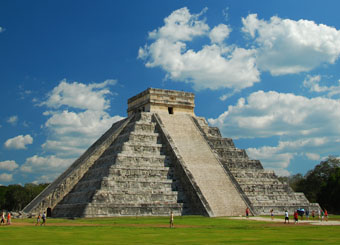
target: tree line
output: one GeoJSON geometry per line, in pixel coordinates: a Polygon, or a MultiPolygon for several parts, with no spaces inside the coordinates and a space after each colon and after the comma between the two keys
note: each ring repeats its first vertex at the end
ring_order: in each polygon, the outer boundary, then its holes
{"type": "Polygon", "coordinates": [[[306,196],[310,202],[314,202],[318,203],[323,209],[327,209],[331,213],[336,214],[340,214],[340,159],[333,156],[329,156],[326,160],[315,166],[312,170],[308,171],[305,175],[299,174],[293,175],[289,177],[280,177],[280,180],[287,181],[292,188],[296,192],[303,192],[306,196]]]}
{"type": "Polygon", "coordinates": [[[1,210],[16,211],[20,211],[44,189],[48,186],[48,183],[38,184],[29,183],[22,186],[17,184],[13,185],[4,186],[0,186],[0,213],[2,211],[1,210]]]}

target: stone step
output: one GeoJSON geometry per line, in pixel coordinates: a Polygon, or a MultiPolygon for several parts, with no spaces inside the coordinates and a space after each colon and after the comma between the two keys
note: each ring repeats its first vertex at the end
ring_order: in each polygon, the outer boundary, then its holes
{"type": "Polygon", "coordinates": [[[259,160],[252,160],[244,158],[242,160],[242,158],[240,159],[221,159],[219,160],[223,163],[221,164],[226,164],[227,167],[232,171],[247,170],[247,169],[252,171],[261,170],[263,169],[262,165],[259,160]]]}
{"type": "Polygon", "coordinates": [[[82,191],[74,191],[68,194],[63,201],[63,203],[70,203],[89,202],[96,203],[100,202],[113,203],[129,203],[133,202],[133,203],[156,202],[177,202],[177,196],[178,196],[177,192],[168,189],[160,190],[152,190],[154,191],[146,190],[143,191],[139,190],[135,190],[131,189],[122,191],[123,190],[101,189],[100,190],[82,191]]]}
{"type": "Polygon", "coordinates": [[[145,143],[157,143],[157,138],[160,136],[156,133],[152,133],[138,132],[131,131],[133,132],[129,132],[123,133],[118,136],[116,141],[122,143],[129,141],[145,143]]]}
{"type": "Polygon", "coordinates": [[[151,122],[141,121],[137,121],[133,122],[130,122],[125,128],[123,132],[123,133],[128,132],[137,132],[154,133],[155,131],[155,123],[151,122]]]}
{"type": "Polygon", "coordinates": [[[154,193],[146,192],[138,193],[137,191],[133,193],[119,193],[108,191],[102,191],[102,190],[94,194],[92,203],[113,203],[117,204],[132,203],[140,204],[148,202],[154,203],[167,202],[177,202],[177,192],[164,193],[154,193]]]}
{"type": "Polygon", "coordinates": [[[217,138],[213,137],[215,138],[209,138],[208,142],[210,146],[214,149],[226,148],[231,149],[236,149],[233,140],[230,138],[217,138]]]}
{"type": "Polygon", "coordinates": [[[129,164],[129,166],[165,166],[169,164],[171,160],[167,157],[163,155],[158,155],[156,156],[151,154],[147,155],[146,154],[140,155],[120,153],[119,154],[111,155],[104,155],[99,158],[96,162],[95,166],[103,166],[120,165],[124,165],[129,164]]]}
{"type": "Polygon", "coordinates": [[[161,155],[162,151],[162,145],[160,144],[147,144],[140,142],[130,142],[130,141],[123,144],[115,144],[111,146],[105,151],[105,155],[111,155],[117,153],[130,154],[128,153],[141,154],[139,153],[154,155],[161,155]]]}
{"type": "Polygon", "coordinates": [[[173,184],[171,179],[160,179],[156,177],[154,178],[147,178],[149,179],[141,178],[130,178],[128,179],[124,177],[118,176],[111,176],[109,177],[104,177],[100,179],[85,179],[81,180],[75,188],[77,188],[81,190],[89,188],[96,188],[98,187],[103,188],[107,187],[130,188],[137,188],[141,189],[144,188],[148,188],[152,189],[155,188],[157,189],[165,187],[169,187],[173,184]]]}
{"type": "Polygon", "coordinates": [[[182,203],[171,203],[149,203],[137,204],[133,203],[123,204],[89,204],[85,203],[75,204],[65,204],[59,205],[54,209],[52,213],[53,217],[92,217],[125,216],[148,216],[152,215],[163,216],[169,216],[170,212],[172,211],[174,215],[181,215],[182,211],[182,203]]]}
{"type": "Polygon", "coordinates": [[[274,172],[272,171],[265,170],[261,171],[253,171],[245,170],[247,171],[242,170],[238,170],[232,169],[231,172],[235,178],[242,179],[244,178],[249,179],[259,179],[263,180],[268,179],[276,180],[277,182],[281,183],[278,179],[274,172]]]}
{"type": "Polygon", "coordinates": [[[233,159],[248,159],[248,156],[245,150],[234,148],[236,149],[228,148],[216,148],[212,149],[218,154],[218,156],[224,160],[233,159]]]}
{"type": "Polygon", "coordinates": [[[110,168],[109,169],[104,167],[98,168],[93,168],[89,171],[87,172],[85,177],[86,179],[97,178],[110,175],[123,176],[127,178],[135,177],[146,178],[158,177],[159,178],[167,178],[172,175],[172,170],[171,172],[169,168],[163,167],[144,167],[132,166],[131,168],[127,167],[115,166],[115,165],[110,168]]]}

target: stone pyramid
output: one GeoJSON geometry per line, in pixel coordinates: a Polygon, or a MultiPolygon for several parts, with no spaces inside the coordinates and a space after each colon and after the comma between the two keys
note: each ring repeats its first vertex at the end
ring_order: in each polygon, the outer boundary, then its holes
{"type": "Polygon", "coordinates": [[[218,128],[210,127],[204,118],[195,116],[194,111],[194,94],[185,92],[150,88],[128,100],[128,117],[116,123],[102,136],[77,160],[39,195],[22,210],[26,213],[37,213],[47,210],[47,215],[55,217],[104,217],[125,215],[129,216],[156,215],[168,215],[172,211],[175,215],[196,214],[210,216],[230,216],[243,215],[247,206],[253,214],[268,214],[270,208],[279,213],[286,209],[293,210],[299,208],[317,209],[319,204],[311,204],[302,193],[294,193],[287,183],[281,183],[273,171],[264,170],[260,162],[256,160],[250,160],[244,150],[237,149],[231,139],[222,137],[218,128]]]}

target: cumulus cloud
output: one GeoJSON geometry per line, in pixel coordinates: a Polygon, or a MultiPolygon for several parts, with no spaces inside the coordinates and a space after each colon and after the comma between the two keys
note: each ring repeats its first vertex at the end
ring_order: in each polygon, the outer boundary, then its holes
{"type": "Polygon", "coordinates": [[[27,149],[26,146],[26,145],[34,143],[33,142],[33,138],[28,134],[26,135],[19,135],[13,138],[8,139],[4,144],[6,148],[11,149],[27,149]]]}
{"type": "Polygon", "coordinates": [[[25,162],[20,168],[21,172],[26,172],[33,173],[31,172],[46,173],[44,172],[51,173],[60,172],[70,165],[74,159],[64,159],[53,156],[42,157],[37,155],[34,155],[34,156],[27,158],[25,162]]]}
{"type": "Polygon", "coordinates": [[[300,20],[296,21],[288,19],[282,19],[276,16],[271,17],[269,21],[258,19],[257,14],[249,14],[246,18],[242,18],[243,26],[243,32],[249,34],[249,37],[253,39],[257,45],[257,65],[261,70],[268,71],[273,75],[293,74],[305,71],[309,71],[318,66],[325,63],[333,64],[338,58],[340,54],[340,31],[332,27],[322,24],[316,24],[315,22],[307,20],[300,20]]]}
{"type": "Polygon", "coordinates": [[[259,81],[259,72],[255,63],[255,50],[241,48],[234,45],[227,46],[224,41],[228,36],[231,30],[228,26],[221,24],[211,29],[204,20],[199,19],[202,14],[191,14],[188,9],[185,7],[175,11],[163,20],[165,25],[149,33],[149,38],[152,42],[139,49],[138,58],[144,60],[146,67],[161,67],[167,74],[167,78],[177,81],[191,83],[196,90],[205,89],[210,89],[229,88],[233,90],[240,90],[250,86],[259,81]],[[209,37],[212,42],[207,44],[197,51],[191,49],[187,46],[193,39],[200,37],[209,37]]]}
{"type": "Polygon", "coordinates": [[[275,135],[281,136],[284,135],[288,136],[297,135],[319,135],[330,136],[339,134],[340,130],[340,101],[327,98],[318,97],[314,98],[309,98],[288,93],[280,93],[273,91],[268,92],[258,91],[249,95],[248,99],[240,98],[237,104],[233,106],[229,106],[227,111],[223,112],[217,119],[208,119],[211,124],[221,127],[224,134],[236,138],[269,137],[275,135]]]}
{"type": "Polygon", "coordinates": [[[107,86],[116,84],[115,80],[110,79],[100,83],[85,84],[77,82],[68,83],[66,80],[62,80],[59,85],[54,88],[51,93],[49,93],[46,101],[41,104],[51,109],[43,113],[48,117],[43,127],[49,132],[48,138],[42,146],[44,150],[55,154],[59,157],[76,157],[83,153],[87,148],[117,121],[123,118],[120,116],[110,116],[107,112],[110,106],[110,101],[106,96],[112,94],[107,86]]]}
{"type": "Polygon", "coordinates": [[[17,124],[18,120],[18,116],[14,115],[14,116],[9,117],[7,120],[8,123],[14,126],[17,124]]]}
{"type": "Polygon", "coordinates": [[[338,85],[326,86],[324,86],[320,85],[321,81],[321,75],[314,75],[316,76],[307,75],[304,81],[303,82],[303,86],[309,89],[310,92],[323,93],[325,93],[328,97],[332,97],[340,94],[340,80],[338,80],[338,85]]]}
{"type": "Polygon", "coordinates": [[[104,95],[111,94],[110,90],[108,89],[108,85],[113,85],[117,82],[115,80],[109,79],[101,83],[93,83],[88,85],[81,83],[76,82],[68,83],[65,78],[52,91],[49,95],[47,101],[40,104],[52,108],[59,108],[62,106],[67,106],[75,108],[102,111],[109,108],[109,100],[105,99],[104,95]]]}
{"type": "Polygon", "coordinates": [[[209,38],[211,39],[211,42],[216,43],[223,43],[223,42],[229,35],[231,31],[231,30],[227,25],[223,24],[219,24],[219,25],[215,27],[211,30],[209,34],[209,38]]]}
{"type": "Polygon", "coordinates": [[[0,174],[0,182],[8,182],[12,181],[13,177],[13,175],[11,174],[4,173],[0,174]]]}
{"type": "Polygon", "coordinates": [[[15,161],[11,160],[8,160],[0,162],[0,170],[5,170],[12,171],[17,168],[18,168],[18,164],[15,161]]]}
{"type": "Polygon", "coordinates": [[[229,106],[227,110],[218,117],[214,119],[209,119],[209,123],[214,126],[218,126],[225,137],[231,137],[235,139],[246,138],[270,138],[274,136],[279,137],[278,145],[274,146],[265,146],[257,148],[251,148],[247,149],[249,156],[254,159],[260,159],[265,167],[271,168],[277,170],[283,174],[288,174],[285,169],[288,167],[290,161],[297,155],[304,155],[309,159],[316,160],[318,155],[326,156],[331,152],[337,152],[340,147],[340,126],[338,122],[340,121],[340,101],[322,97],[310,98],[287,93],[280,93],[272,91],[268,92],[259,91],[250,94],[248,98],[241,98],[236,105],[229,106]]]}
{"type": "Polygon", "coordinates": [[[47,182],[51,182],[77,158],[106,131],[111,127],[113,123],[124,118],[119,116],[110,116],[107,111],[110,107],[110,101],[107,97],[114,94],[109,90],[109,86],[116,84],[116,80],[108,79],[101,83],[96,83],[86,84],[78,82],[69,82],[64,79],[48,94],[46,100],[39,105],[48,108],[43,114],[48,118],[42,127],[47,134],[47,139],[42,145],[43,153],[39,155],[35,155],[26,159],[25,163],[20,167],[20,171],[24,173],[31,173],[35,174],[39,173],[39,175],[35,180],[36,183],[47,182]]]}

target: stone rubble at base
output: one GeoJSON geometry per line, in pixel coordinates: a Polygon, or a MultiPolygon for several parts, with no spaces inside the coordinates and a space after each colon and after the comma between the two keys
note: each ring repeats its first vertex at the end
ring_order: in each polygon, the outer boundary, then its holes
{"type": "Polygon", "coordinates": [[[46,210],[54,217],[91,217],[169,215],[171,211],[176,215],[196,214],[210,216],[233,216],[244,215],[247,206],[253,215],[268,214],[270,209],[281,214],[287,209],[291,212],[299,208],[314,210],[319,208],[318,204],[309,203],[303,193],[296,193],[285,183],[281,183],[273,171],[264,170],[259,160],[250,160],[245,151],[236,148],[232,139],[222,137],[218,128],[209,126],[204,118],[195,116],[194,111],[194,94],[180,91],[156,89],[150,88],[128,100],[128,117],[116,123],[62,174],[28,205],[22,211],[26,213],[40,213],[46,210]]]}

